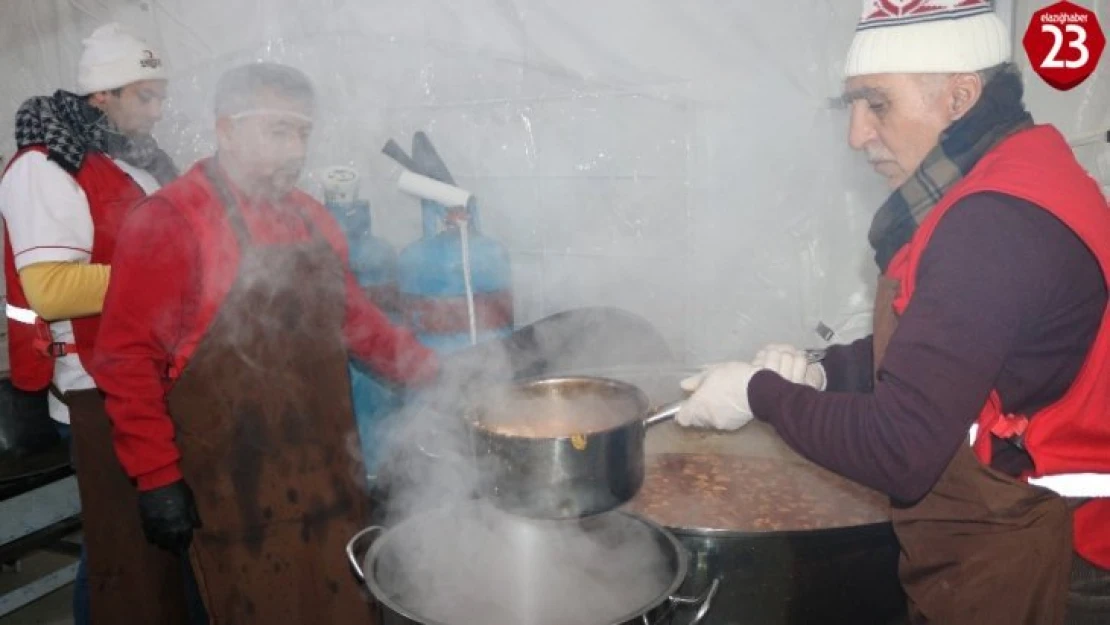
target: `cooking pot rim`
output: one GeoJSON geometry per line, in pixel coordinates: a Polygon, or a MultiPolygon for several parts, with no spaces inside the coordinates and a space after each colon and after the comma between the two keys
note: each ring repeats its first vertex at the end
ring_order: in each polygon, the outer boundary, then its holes
{"type": "Polygon", "coordinates": [[[855,537],[859,536],[882,535],[892,531],[892,521],[887,520],[860,524],[811,529],[758,531],[711,528],[699,528],[684,526],[676,526],[664,525],[665,529],[677,536],[683,536],[730,539],[755,539],[776,538],[791,539],[814,538],[833,538],[851,536],[855,537]]]}
{"type": "MultiPolygon", "coordinates": [[[[388,536],[397,531],[406,524],[426,515],[445,514],[460,505],[473,506],[477,503],[472,501],[462,504],[450,504],[410,516],[391,527],[385,529],[375,538],[363,560],[363,567],[365,583],[374,597],[397,614],[409,620],[426,625],[451,625],[451,624],[422,617],[402,606],[386,593],[379,583],[376,569],[374,565],[382,550],[388,536]]],[[[656,533],[665,537],[673,552],[676,559],[675,571],[669,586],[647,604],[623,615],[608,625],[618,625],[637,619],[661,606],[676,594],[688,576],[689,554],[687,550],[672,532],[658,523],[639,514],[617,509],[605,514],[619,514],[633,519],[647,526],[656,533]]]]}
{"type": "Polygon", "coordinates": [[[639,386],[618,379],[597,375],[562,374],[534,376],[511,381],[506,387],[514,390],[536,385],[550,385],[578,381],[601,383],[627,393],[637,404],[636,414],[625,421],[611,427],[583,432],[575,432],[554,436],[533,436],[496,432],[482,425],[473,414],[480,409],[481,402],[460,412],[465,423],[476,430],[492,437],[523,441],[565,441],[581,436],[591,437],[612,433],[633,426],[638,423],[644,424],[645,419],[651,415],[655,408],[651,403],[646,394],[639,386]]]}

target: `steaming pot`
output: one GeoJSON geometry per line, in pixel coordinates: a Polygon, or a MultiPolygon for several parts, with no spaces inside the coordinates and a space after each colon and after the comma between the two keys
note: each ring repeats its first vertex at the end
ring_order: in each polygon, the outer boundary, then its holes
{"type": "Polygon", "coordinates": [[[524,380],[489,395],[465,413],[475,454],[486,470],[480,485],[481,495],[503,510],[532,518],[565,519],[585,517],[613,510],[634,498],[644,479],[644,443],[647,428],[675,416],[681,401],[673,402],[649,415],[649,398],[635,385],[613,379],[588,376],[563,376],[524,380]]]}
{"type": "Polygon", "coordinates": [[[373,525],[359,532],[347,543],[346,555],[357,578],[364,583],[377,602],[381,625],[520,625],[606,625],[680,623],[674,617],[678,608],[690,614],[686,623],[696,625],[707,615],[719,585],[713,581],[699,598],[683,597],[675,594],[686,578],[689,554],[673,535],[652,521],[626,512],[616,511],[581,520],[551,521],[517,517],[481,502],[471,501],[415,514],[387,529],[373,525]]]}

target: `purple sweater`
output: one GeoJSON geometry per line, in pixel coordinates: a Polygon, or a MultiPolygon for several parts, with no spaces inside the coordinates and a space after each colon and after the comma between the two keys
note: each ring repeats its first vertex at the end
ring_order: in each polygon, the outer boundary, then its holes
{"type": "MultiPolygon", "coordinates": [[[[1095,337],[1107,300],[1106,285],[1096,259],[1068,227],[1044,210],[1008,195],[985,193],[962,199],[941,221],[921,259],[914,295],[886,352],[877,383],[872,383],[872,338],[830,348],[824,363],[829,383],[826,393],[788,382],[770,371],[757,372],[748,389],[753,414],[772,424],[790,447],[819,464],[906,503],[918,500],[930,490],[959,446],[967,443],[968,432],[992,388],[998,388],[1005,412],[1030,414],[1060,398],[1074,380],[1095,337]]],[[[1032,465],[1028,455],[1014,445],[995,440],[994,466],[1013,475],[1032,465]]]]}

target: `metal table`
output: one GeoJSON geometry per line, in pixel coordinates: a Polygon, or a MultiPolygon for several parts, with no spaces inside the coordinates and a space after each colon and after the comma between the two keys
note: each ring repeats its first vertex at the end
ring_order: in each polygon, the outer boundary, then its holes
{"type": "MultiPolygon", "coordinates": [[[[80,547],[64,542],[64,538],[80,529],[80,504],[76,479],[71,465],[68,444],[63,440],[53,446],[38,452],[16,457],[0,457],[0,563],[16,562],[35,550],[49,549],[76,555],[80,547]]],[[[6,615],[72,582],[77,572],[77,561],[0,595],[0,616],[6,615]]]]}

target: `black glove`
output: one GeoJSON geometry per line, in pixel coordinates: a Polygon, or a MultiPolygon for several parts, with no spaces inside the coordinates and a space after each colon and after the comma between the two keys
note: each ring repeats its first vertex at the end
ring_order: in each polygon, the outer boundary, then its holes
{"type": "Polygon", "coordinates": [[[149,542],[161,548],[174,553],[183,553],[190,545],[194,530],[202,527],[192,491],[183,479],[169,485],[139,494],[139,506],[144,534],[149,542]]]}

